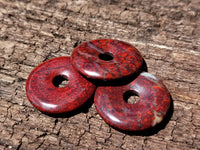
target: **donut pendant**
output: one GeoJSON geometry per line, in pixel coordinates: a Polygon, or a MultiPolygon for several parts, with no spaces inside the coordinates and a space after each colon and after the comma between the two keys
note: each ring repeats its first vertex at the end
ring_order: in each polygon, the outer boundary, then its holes
{"type": "Polygon", "coordinates": [[[94,40],[87,42],[81,44],[74,49],[71,56],[72,64],[79,72],[88,78],[102,80],[106,81],[108,80],[112,80],[119,79],[132,75],[139,70],[142,65],[143,61],[142,57],[138,50],[131,45],[127,43],[121,41],[109,39],[97,39],[99,40],[94,40]]]}
{"type": "Polygon", "coordinates": [[[94,94],[94,102],[96,109],[99,114],[105,121],[105,122],[118,129],[128,131],[138,131],[147,129],[155,126],[163,120],[167,113],[171,102],[170,95],[164,84],[154,76],[144,71],[142,68],[144,64],[143,59],[139,51],[130,44],[118,40],[108,39],[98,39],[79,44],[73,51],[71,57],[59,57],[51,59],[37,66],[30,74],[26,83],[26,93],[28,98],[32,105],[42,112],[49,114],[60,114],[72,111],[80,107],[94,94]],[[131,104],[126,100],[131,94],[139,96],[139,101],[131,104]],[[69,80],[68,84],[64,87],[58,87],[58,84],[63,80],[69,80]],[[95,88],[97,84],[99,87],[95,88]],[[134,79],[131,77],[137,77],[134,79]]]}
{"type": "Polygon", "coordinates": [[[167,89],[161,81],[160,81],[154,76],[146,72],[142,72],[137,78],[130,83],[126,85],[120,86],[106,86],[98,87],[95,93],[94,101],[97,111],[100,115],[106,122],[112,126],[121,130],[132,131],[143,130],[154,126],[162,121],[166,114],[169,108],[170,104],[170,95],[167,89]],[[123,97],[127,92],[132,92],[139,96],[140,98],[139,102],[132,104],[126,103],[123,97]]]}
{"type": "Polygon", "coordinates": [[[27,96],[32,105],[42,112],[49,114],[57,114],[64,113],[75,110],[85,103],[93,94],[96,88],[96,86],[81,76],[72,66],[70,62],[70,57],[58,57],[47,61],[41,64],[34,69],[31,73],[26,83],[26,90],[27,96]],[[63,78],[67,78],[69,80],[68,84],[64,87],[59,88],[55,85],[54,81],[59,77],[63,78]]]}

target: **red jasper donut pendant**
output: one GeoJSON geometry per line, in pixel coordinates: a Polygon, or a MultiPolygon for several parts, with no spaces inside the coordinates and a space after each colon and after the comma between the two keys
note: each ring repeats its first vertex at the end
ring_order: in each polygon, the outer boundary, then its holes
{"type": "Polygon", "coordinates": [[[32,105],[44,113],[53,114],[65,113],[73,110],[76,109],[82,105],[91,97],[95,90],[96,86],[85,79],[73,68],[70,62],[70,57],[58,57],[53,59],[52,59],[45,62],[36,67],[31,73],[27,81],[26,86],[26,90],[27,96],[32,105]],[[57,76],[61,76],[66,78],[70,81],[69,82],[65,87],[60,88],[56,87],[53,83],[53,81],[57,76]]]}
{"type": "Polygon", "coordinates": [[[154,76],[146,72],[142,72],[137,78],[130,83],[126,85],[120,86],[112,86],[98,87],[95,94],[94,101],[96,108],[98,112],[105,121],[112,126],[119,129],[128,131],[132,131],[143,130],[154,126],[162,121],[168,110],[170,105],[170,96],[168,91],[162,82],[160,81],[154,76]],[[132,104],[126,103],[122,96],[127,92],[131,91],[135,93],[140,97],[139,102],[132,104]]]}
{"type": "Polygon", "coordinates": [[[82,74],[87,77],[92,79],[107,80],[111,80],[120,79],[133,74],[140,69],[141,66],[143,61],[142,57],[138,50],[131,45],[121,41],[109,39],[99,39],[83,43],[78,46],[73,50],[71,58],[73,66],[82,74]]]}

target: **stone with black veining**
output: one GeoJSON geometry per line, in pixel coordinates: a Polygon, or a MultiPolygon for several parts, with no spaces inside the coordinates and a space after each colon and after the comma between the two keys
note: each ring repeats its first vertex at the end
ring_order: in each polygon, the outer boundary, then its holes
{"type": "Polygon", "coordinates": [[[127,85],[119,86],[104,86],[98,87],[95,93],[94,101],[97,111],[100,115],[107,123],[116,128],[123,130],[130,131],[134,131],[143,130],[154,126],[162,121],[168,110],[170,106],[170,95],[167,89],[163,83],[154,76],[146,72],[142,72],[138,77],[127,85]],[[137,94],[140,98],[139,102],[132,104],[126,103],[122,95],[128,91],[132,91],[137,94]]]}
{"type": "Polygon", "coordinates": [[[64,113],[75,110],[85,103],[93,94],[96,88],[96,86],[81,76],[72,66],[70,62],[70,57],[58,57],[47,61],[37,66],[31,73],[26,83],[26,90],[27,96],[32,105],[34,106],[42,112],[49,114],[57,114],[64,113]],[[62,76],[66,77],[69,81],[69,82],[66,86],[61,88],[57,87],[53,84],[53,79],[58,76],[62,76]]]}
{"type": "Polygon", "coordinates": [[[87,77],[92,79],[105,80],[112,80],[119,79],[132,75],[139,70],[142,64],[143,60],[141,55],[138,50],[131,45],[127,43],[121,41],[109,39],[97,39],[99,40],[94,40],[83,43],[78,46],[73,50],[71,58],[72,62],[72,65],[82,74],[87,77]]]}

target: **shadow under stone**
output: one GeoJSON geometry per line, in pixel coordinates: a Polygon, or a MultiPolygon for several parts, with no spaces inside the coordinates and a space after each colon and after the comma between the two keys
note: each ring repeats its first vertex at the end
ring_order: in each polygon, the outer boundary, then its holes
{"type": "Polygon", "coordinates": [[[110,81],[105,80],[93,79],[88,78],[82,75],[83,77],[94,84],[98,87],[99,86],[120,86],[128,84],[138,77],[138,75],[142,72],[146,72],[148,71],[147,66],[147,65],[144,59],[143,58],[143,62],[142,65],[138,71],[131,75],[125,77],[121,79],[109,80],[110,81]]]}

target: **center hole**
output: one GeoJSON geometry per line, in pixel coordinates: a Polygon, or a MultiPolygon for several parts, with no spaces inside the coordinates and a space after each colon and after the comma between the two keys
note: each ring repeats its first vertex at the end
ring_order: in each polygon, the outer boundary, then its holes
{"type": "Polygon", "coordinates": [[[108,52],[103,53],[99,54],[99,59],[106,61],[110,61],[114,59],[112,58],[114,58],[112,54],[108,52]]]}
{"type": "Polygon", "coordinates": [[[62,75],[59,75],[55,77],[54,78],[52,82],[55,87],[62,88],[67,86],[65,85],[67,85],[69,81],[67,77],[62,75]]]}
{"type": "Polygon", "coordinates": [[[130,104],[134,104],[139,102],[140,98],[134,91],[130,90],[128,91],[127,91],[123,94],[123,98],[125,101],[126,102],[130,104]]]}

